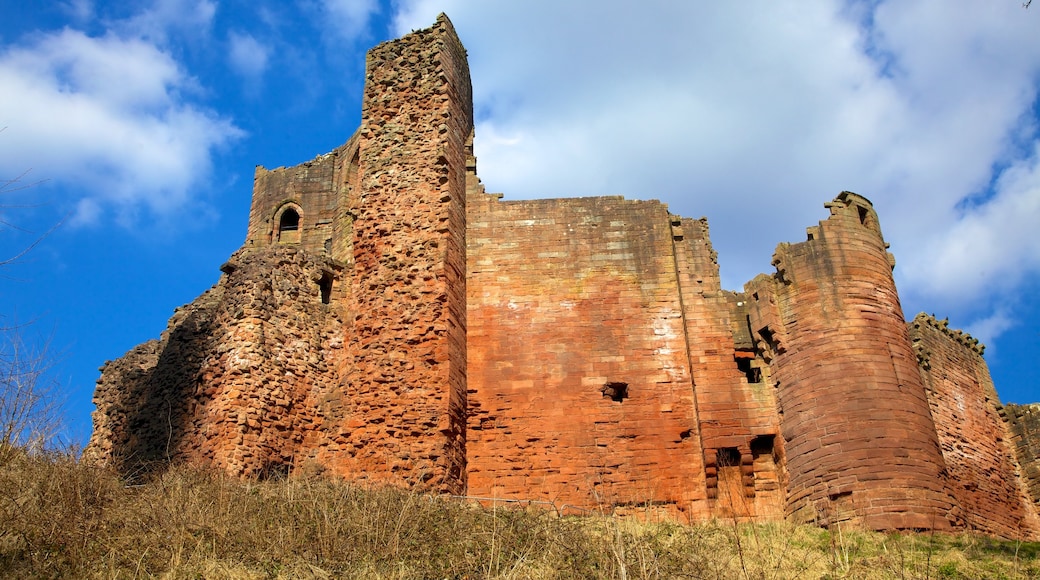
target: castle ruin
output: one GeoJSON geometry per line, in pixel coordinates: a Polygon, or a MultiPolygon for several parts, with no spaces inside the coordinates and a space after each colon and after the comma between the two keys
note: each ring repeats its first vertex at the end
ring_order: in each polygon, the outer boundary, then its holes
{"type": "Polygon", "coordinates": [[[177,311],[161,336],[104,365],[95,396],[94,433],[83,457],[125,470],[180,461],[249,476],[321,474],[495,501],[543,502],[559,510],[652,513],[691,520],[721,517],[853,525],[870,529],[976,530],[1001,537],[1036,538],[1040,533],[1040,409],[1000,405],[977,341],[927,314],[905,321],[892,275],[894,264],[870,201],[847,191],[825,205],[830,214],[797,243],[781,243],[772,259],[773,274],[759,275],[738,292],[723,291],[706,221],[675,216],[661,202],[610,197],[508,201],[483,190],[472,151],[473,112],[467,53],[443,14],[432,27],[377,46],[368,53],[361,127],[342,147],[295,167],[256,170],[247,241],[223,266],[218,284],[177,311]]]}

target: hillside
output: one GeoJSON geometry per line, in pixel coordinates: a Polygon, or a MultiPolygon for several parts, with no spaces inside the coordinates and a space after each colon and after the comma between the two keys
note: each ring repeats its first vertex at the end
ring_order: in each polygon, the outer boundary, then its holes
{"type": "Polygon", "coordinates": [[[86,467],[63,455],[33,459],[16,452],[0,469],[0,577],[135,578],[795,578],[1036,578],[1040,573],[1040,543],[998,541],[974,534],[887,534],[774,523],[751,525],[722,520],[686,525],[596,514],[560,517],[551,509],[518,505],[486,506],[390,488],[370,488],[327,479],[293,478],[260,482],[229,477],[219,472],[175,468],[147,482],[131,485],[108,471],[86,467]]]}

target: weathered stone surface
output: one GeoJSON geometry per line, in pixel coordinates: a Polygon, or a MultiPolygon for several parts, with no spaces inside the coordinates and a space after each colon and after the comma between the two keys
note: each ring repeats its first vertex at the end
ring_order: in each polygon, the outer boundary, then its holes
{"type": "Polygon", "coordinates": [[[1006,412],[1000,403],[986,367],[978,341],[960,331],[950,329],[946,323],[922,313],[915,317],[909,326],[912,343],[916,353],[949,476],[951,489],[962,511],[966,526],[989,534],[1011,537],[1022,536],[1021,530],[1040,530],[1035,507],[1028,498],[1023,479],[1013,476],[1019,470],[1006,419],[1006,412]]]}
{"type": "Polygon", "coordinates": [[[893,263],[869,200],[847,191],[828,204],[832,214],[798,244],[781,244],[774,257],[775,274],[757,276],[741,293],[722,290],[706,221],[673,216],[662,203],[610,197],[512,202],[483,190],[472,151],[472,99],[465,51],[445,16],[432,27],[375,47],[368,56],[361,128],[342,147],[296,167],[256,170],[247,241],[223,268],[219,284],[176,312],[159,340],[143,344],[103,368],[96,395],[95,432],[83,457],[129,470],[176,460],[212,466],[249,477],[314,472],[481,498],[545,502],[564,512],[594,510],[683,518],[789,519],[881,529],[973,529],[1006,537],[1036,537],[1038,423],[1035,409],[1012,407],[1005,421],[977,343],[927,317],[905,324],[891,272],[893,263]]]}
{"type": "Polygon", "coordinates": [[[243,249],[231,257],[218,284],[194,302],[178,310],[160,339],[138,347],[119,360],[105,365],[96,393],[95,432],[83,457],[108,462],[130,470],[157,462],[177,460],[209,464],[242,475],[286,473],[303,459],[306,439],[330,417],[321,404],[336,388],[335,362],[342,359],[345,327],[341,309],[323,304],[319,282],[325,276],[338,280],[341,269],[328,258],[316,258],[294,247],[276,247],[258,250],[243,249]]]}
{"type": "Polygon", "coordinates": [[[1027,488],[1031,500],[1035,508],[1040,512],[1040,404],[1020,405],[1009,404],[1005,408],[1009,422],[1009,427],[1012,434],[1012,442],[1017,459],[1022,469],[1022,479],[1027,488]]]}
{"type": "Polygon", "coordinates": [[[760,276],[748,285],[751,327],[778,384],[777,395],[789,477],[786,512],[796,521],[831,522],[848,521],[871,528],[948,529],[962,524],[949,489],[937,436],[891,274],[893,264],[870,202],[847,191],[828,204],[832,216],[809,230],[807,242],[780,245],[772,261],[778,273],[772,277],[760,276]]]}

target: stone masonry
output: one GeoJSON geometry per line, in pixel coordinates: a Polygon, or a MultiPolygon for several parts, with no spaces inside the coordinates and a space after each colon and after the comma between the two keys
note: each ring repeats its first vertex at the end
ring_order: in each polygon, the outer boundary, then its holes
{"type": "Polygon", "coordinates": [[[723,290],[706,220],[673,216],[662,203],[610,197],[508,201],[483,189],[472,152],[472,96],[465,50],[443,14],[432,27],[377,46],[368,53],[361,128],[343,146],[296,167],[257,168],[245,244],[223,266],[218,284],[176,312],[162,336],[103,366],[95,397],[94,432],[83,458],[137,475],[176,461],[215,467],[250,478],[318,474],[495,501],[541,502],[565,514],[592,510],[700,520],[717,517],[745,520],[780,520],[881,529],[974,530],[1001,537],[1040,537],[1040,423],[1034,407],[1001,407],[977,341],[924,314],[906,324],[892,276],[894,263],[869,200],[845,191],[826,205],[831,215],[808,230],[805,242],[778,245],[771,274],[759,275],[740,292],[723,290]]]}

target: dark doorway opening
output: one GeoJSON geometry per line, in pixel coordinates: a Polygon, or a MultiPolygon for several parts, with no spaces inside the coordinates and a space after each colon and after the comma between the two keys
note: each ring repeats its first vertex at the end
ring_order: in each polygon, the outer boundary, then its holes
{"type": "Polygon", "coordinates": [[[328,272],[324,272],[318,283],[320,291],[322,304],[330,304],[333,282],[332,275],[328,272]]]}

